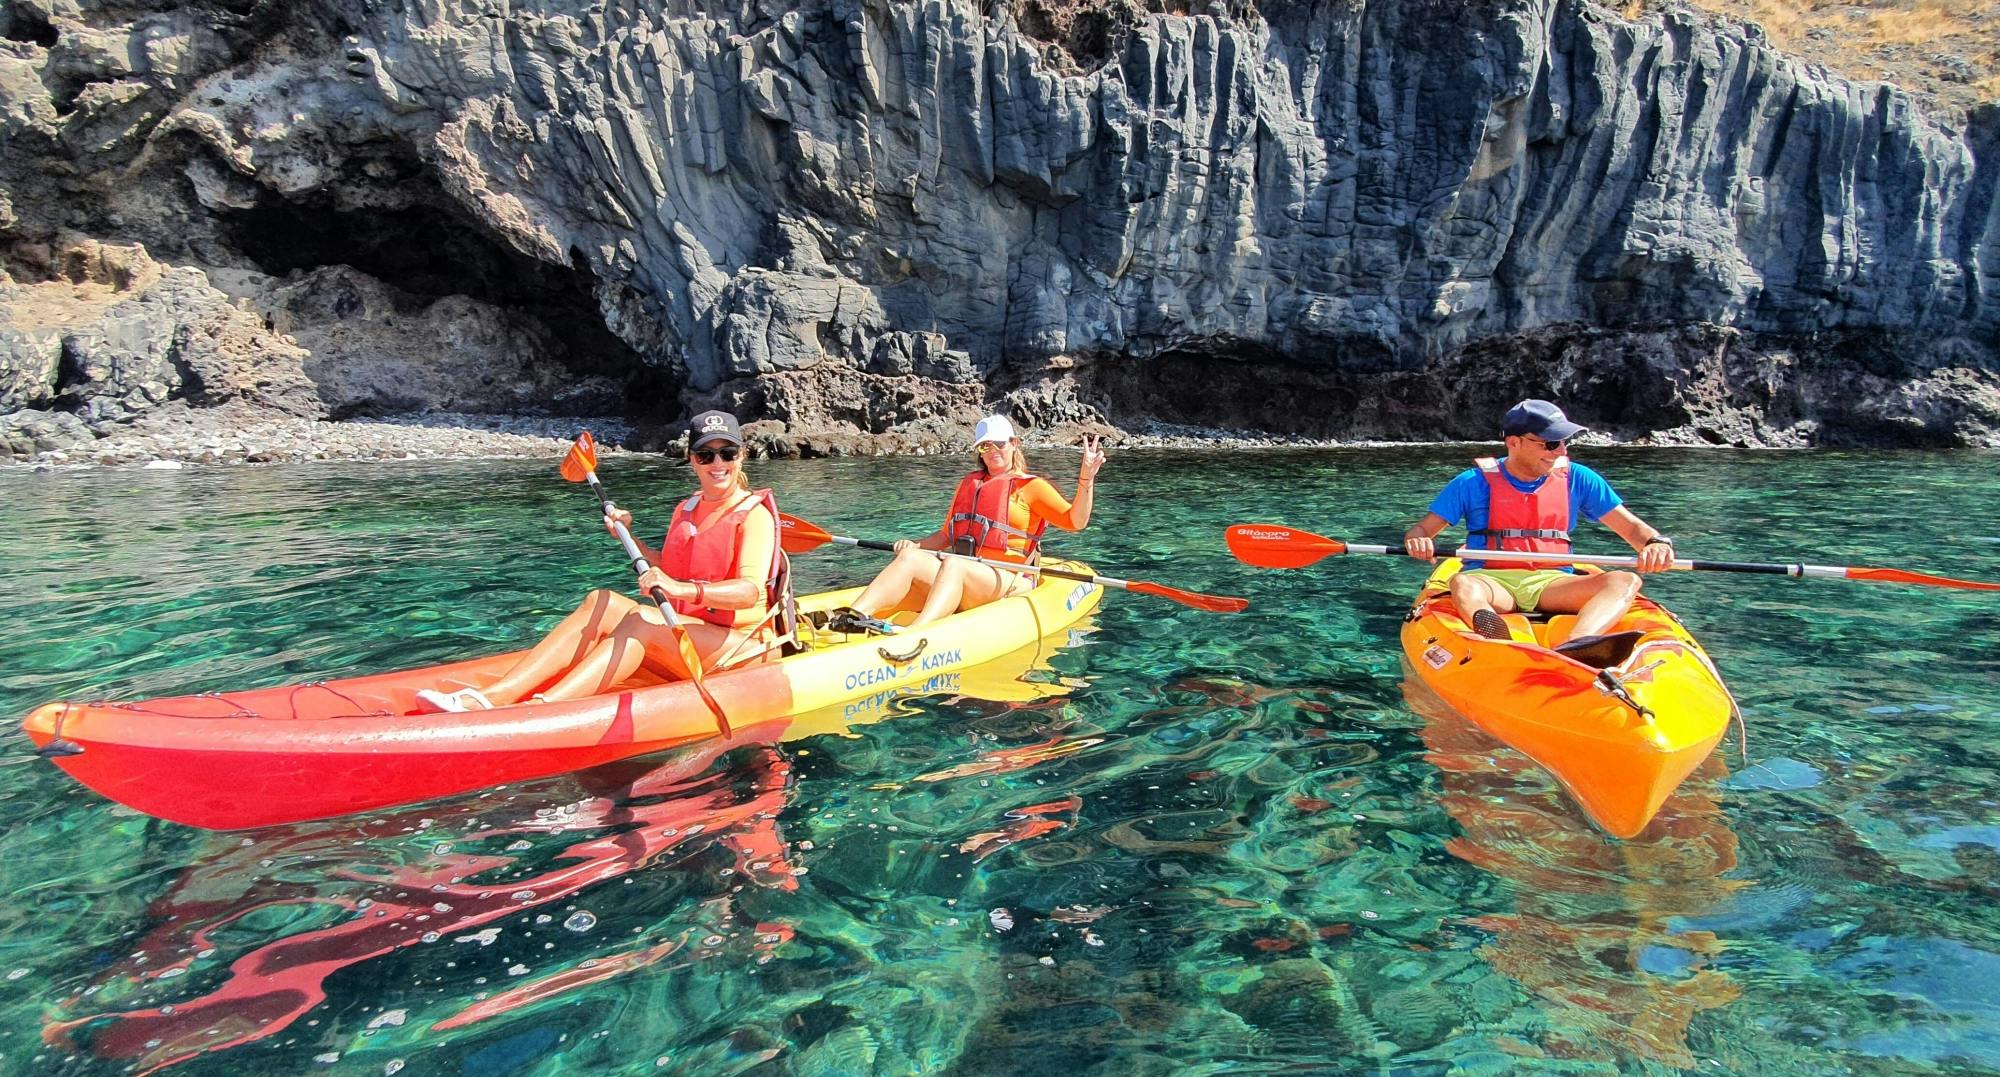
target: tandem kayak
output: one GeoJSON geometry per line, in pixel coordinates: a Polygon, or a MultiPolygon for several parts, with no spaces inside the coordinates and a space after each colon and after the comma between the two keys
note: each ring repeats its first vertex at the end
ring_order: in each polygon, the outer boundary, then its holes
{"type": "Polygon", "coordinates": [[[1553,774],[1596,824],[1615,837],[1630,838],[1644,830],[1670,794],[1712,753],[1735,713],[1735,704],[1708,655],[1671,613],[1642,594],[1609,633],[1598,653],[1575,657],[1550,649],[1568,642],[1576,617],[1564,613],[1545,618],[1508,614],[1512,640],[1487,639],[1462,619],[1446,588],[1462,562],[1447,558],[1429,577],[1406,619],[1400,636],[1408,666],[1436,695],[1477,726],[1553,774]]]}
{"type": "MultiPolygon", "coordinates": [[[[720,736],[716,720],[687,681],[657,683],[572,701],[533,703],[462,713],[413,713],[420,688],[452,689],[489,683],[524,653],[516,651],[451,664],[348,679],[132,702],[56,702],[28,714],[22,726],[39,750],[58,738],[83,750],[50,757],[74,778],[103,796],[152,816],[203,828],[227,830],[305,821],[403,804],[564,773],[720,736]]],[[[828,711],[857,722],[873,719],[900,697],[957,692],[976,667],[1041,643],[1047,649],[1094,610],[1103,595],[1098,584],[1045,577],[1033,590],[894,635],[850,635],[813,628],[803,616],[799,630],[808,649],[784,658],[710,674],[703,682],[728,715],[737,740],[767,740],[782,734],[794,715],[828,711]]],[[[802,616],[846,605],[861,592],[856,588],[801,597],[802,616]]],[[[1088,575],[1087,565],[1059,565],[1088,575]]]]}

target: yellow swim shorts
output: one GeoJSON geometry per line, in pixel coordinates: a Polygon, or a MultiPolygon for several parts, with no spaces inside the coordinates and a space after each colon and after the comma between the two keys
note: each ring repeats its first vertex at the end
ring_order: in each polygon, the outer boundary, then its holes
{"type": "Polygon", "coordinates": [[[1469,571],[1469,574],[1496,585],[1511,595],[1519,612],[1532,613],[1536,611],[1543,592],[1549,585],[1562,580],[1574,578],[1572,573],[1559,569],[1483,569],[1469,571]]]}

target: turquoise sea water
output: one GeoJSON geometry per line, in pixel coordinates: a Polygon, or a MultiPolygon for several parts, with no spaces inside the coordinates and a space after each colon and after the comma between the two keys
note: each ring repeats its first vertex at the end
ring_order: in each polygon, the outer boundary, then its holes
{"type": "MultiPolygon", "coordinates": [[[[351,1073],[1081,1073],[2000,1072],[2000,706],[2000,596],[1847,582],[1677,573],[1648,584],[1706,642],[1747,710],[1750,760],[1721,752],[1638,841],[1603,839],[1539,770],[1405,692],[1395,633],[1422,570],[1403,559],[1346,557],[1290,574],[1243,569],[1219,542],[1228,522],[1285,522],[1356,541],[1391,541],[1466,454],[1433,449],[1320,452],[1116,452],[1105,469],[1094,527],[1059,546],[1109,574],[1252,598],[1250,612],[1224,618],[1137,595],[1109,594],[1090,634],[1031,677],[1069,691],[1034,701],[926,698],[843,735],[646,758],[590,773],[337,821],[223,835],[147,820],[79,788],[10,731],[0,761],[0,1072],[351,1073]]],[[[0,475],[0,713],[56,698],[127,698],[282,683],[432,663],[529,642],[590,586],[622,586],[622,566],[585,493],[556,479],[552,461],[0,475]]],[[[1876,564],[2000,579],[2000,456],[1594,451],[1584,455],[1690,556],[1876,564]]],[[[839,532],[887,539],[932,527],[959,462],[915,459],[756,464],[789,510],[839,532]]],[[[656,531],[687,472],[663,461],[615,459],[604,478],[656,531]]],[[[855,581],[883,563],[872,554],[830,550],[798,559],[806,589],[855,581]]],[[[1069,489],[1075,454],[1042,453],[1036,462],[1069,489]]]]}

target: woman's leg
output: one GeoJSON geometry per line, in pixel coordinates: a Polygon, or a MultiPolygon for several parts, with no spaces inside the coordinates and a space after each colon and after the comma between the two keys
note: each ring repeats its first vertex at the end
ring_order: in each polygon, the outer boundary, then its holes
{"type": "Polygon", "coordinates": [[[941,560],[929,551],[913,548],[897,553],[892,561],[863,591],[852,603],[852,608],[872,617],[899,608],[908,600],[913,590],[932,587],[940,571],[941,560]]]}
{"type": "Polygon", "coordinates": [[[1009,574],[990,566],[958,558],[947,558],[940,564],[922,609],[909,626],[914,627],[930,623],[961,610],[974,608],[992,601],[1006,592],[1006,582],[1002,577],[1009,574]]]}
{"type": "Polygon", "coordinates": [[[590,592],[577,608],[553,629],[496,682],[484,689],[484,695],[497,706],[518,702],[551,678],[583,661],[614,628],[640,607],[638,602],[606,589],[590,592]]]}
{"type": "MultiPolygon", "coordinates": [[[[604,693],[634,676],[643,666],[652,665],[682,680],[691,676],[674,636],[655,609],[636,608],[542,695],[547,700],[566,700],[604,693]]],[[[731,631],[710,624],[683,620],[683,624],[704,664],[731,646],[734,640],[731,631]]]]}

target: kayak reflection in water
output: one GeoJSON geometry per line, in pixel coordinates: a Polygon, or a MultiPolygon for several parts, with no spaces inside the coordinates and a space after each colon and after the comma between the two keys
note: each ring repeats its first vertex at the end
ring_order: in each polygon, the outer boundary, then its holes
{"type": "MultiPolygon", "coordinates": [[[[710,671],[774,656],[782,642],[777,624],[788,584],[779,542],[778,508],[770,490],[751,490],[743,470],[744,444],[737,418],[718,410],[695,415],[688,429],[689,463],[700,485],[695,495],[679,503],[659,550],[638,543],[651,567],[637,579],[641,594],[660,587],[670,599],[704,665],[710,671]]],[[[450,692],[424,690],[418,698],[437,710],[485,709],[519,702],[536,693],[548,701],[599,695],[645,671],[671,679],[689,679],[690,670],[659,610],[621,594],[600,589],[589,594],[580,605],[492,685],[450,692]]],[[[606,530],[631,525],[632,516],[620,508],[605,517],[606,530]]]]}
{"type": "MultiPolygon", "coordinates": [[[[766,896],[798,889],[792,850],[777,829],[793,785],[791,765],[775,745],[735,748],[713,743],[648,761],[627,762],[466,801],[451,811],[410,809],[368,820],[276,828],[198,858],[147,910],[148,932],[84,989],[55,1004],[42,1032],[49,1047],[149,1071],[284,1035],[325,1046],[346,1033],[316,1032],[299,1022],[334,998],[336,1013],[366,976],[330,990],[328,980],[373,962],[406,961],[410,1021],[436,1032],[489,1020],[579,988],[649,968],[656,977],[711,958],[763,964],[794,935],[791,923],[758,915],[766,896]],[[566,903],[587,897],[597,911],[566,914],[566,903]],[[621,879],[646,890],[613,896],[608,884],[621,879]],[[449,982],[441,995],[414,985],[449,982]],[[683,870],[646,872],[659,864],[683,870]]],[[[302,1072],[302,1057],[250,1067],[261,1072],[302,1072]]]]}
{"type": "MultiPolygon", "coordinates": [[[[1404,547],[1412,558],[1435,560],[1434,536],[1446,527],[1466,523],[1468,548],[1568,554],[1578,515],[1601,522],[1634,548],[1640,574],[1667,570],[1675,558],[1672,540],[1634,514],[1600,474],[1568,459],[1569,440],[1586,431],[1548,400],[1528,399],[1512,407],[1502,419],[1505,459],[1482,458],[1455,478],[1434,498],[1426,515],[1404,533],[1404,547]]],[[[1507,568],[1477,568],[1455,574],[1448,586],[1461,615],[1482,634],[1497,639],[1510,638],[1502,613],[1577,613],[1570,641],[1558,649],[1584,648],[1629,610],[1640,590],[1640,575],[1622,571],[1575,575],[1562,563],[1524,564],[1509,562],[1507,568]]]]}
{"type": "Polygon", "coordinates": [[[943,524],[924,539],[895,541],[896,557],[836,619],[871,623],[877,615],[920,603],[912,628],[1031,589],[1033,573],[1009,571],[963,559],[935,557],[932,553],[944,550],[1028,566],[1039,562],[1039,538],[1050,525],[1075,532],[1087,526],[1092,513],[1094,478],[1106,459],[1098,437],[1085,435],[1074,501],[1065,501],[1051,482],[1030,473],[1020,440],[1008,418],[995,414],[981,419],[973,431],[979,467],[961,479],[943,524]]]}
{"type": "MultiPolygon", "coordinates": [[[[1464,922],[1487,934],[1479,956],[1530,994],[1530,1005],[1544,1015],[1532,1047],[1549,1059],[1631,1066],[1635,1060],[1685,1068],[1699,1065],[1688,1037],[1698,1015],[1728,1005],[1742,994],[1720,957],[1728,942],[1704,925],[1722,921],[1751,882],[1738,877],[1738,841],[1705,781],[1677,790],[1645,833],[1632,839],[1610,839],[1581,818],[1531,760],[1498,746],[1412,675],[1404,683],[1409,705],[1425,721],[1419,735],[1442,783],[1441,802],[1459,830],[1445,845],[1447,852],[1502,879],[1513,909],[1483,913],[1464,922]]],[[[1703,771],[1714,778],[1726,772],[1719,758],[1709,757],[1703,771]]]]}

